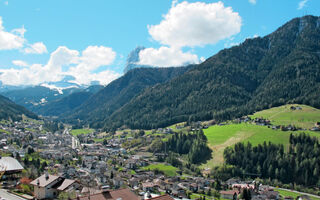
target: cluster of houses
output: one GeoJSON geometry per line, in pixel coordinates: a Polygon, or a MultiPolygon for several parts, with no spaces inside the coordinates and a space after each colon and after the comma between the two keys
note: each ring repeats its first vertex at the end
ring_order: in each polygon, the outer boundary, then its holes
{"type": "MultiPolygon", "coordinates": [[[[215,180],[209,178],[188,176],[180,177],[181,176],[169,177],[157,171],[144,170],[146,166],[157,163],[156,155],[142,151],[138,152],[131,152],[131,149],[126,149],[123,144],[129,141],[133,141],[135,139],[124,134],[124,137],[114,137],[102,142],[94,142],[94,139],[103,139],[97,132],[95,132],[77,137],[71,135],[68,130],[52,133],[44,130],[41,123],[31,121],[23,122],[6,123],[0,124],[0,129],[7,133],[0,134],[0,148],[3,153],[9,153],[18,159],[18,156],[22,160],[28,153],[28,149],[32,148],[47,164],[42,175],[28,183],[33,186],[34,190],[32,195],[37,199],[52,199],[56,198],[63,193],[71,194],[75,194],[76,199],[81,199],[85,200],[94,199],[120,199],[124,200],[135,199],[155,199],[159,200],[174,199],[188,199],[190,192],[195,193],[208,194],[214,184],[215,180]],[[167,194],[165,195],[155,195],[157,194],[167,194]]],[[[220,194],[223,199],[237,199],[244,189],[249,190],[253,199],[279,199],[279,193],[269,188],[258,185],[254,183],[248,183],[236,181],[230,181],[226,183],[229,190],[221,191],[220,194]]],[[[14,163],[16,170],[9,173],[8,169],[5,169],[7,175],[13,175],[10,179],[15,180],[13,186],[18,183],[24,163],[20,164],[15,158],[9,158],[0,158],[0,173],[1,171],[1,159],[6,166],[6,162],[14,163]]],[[[249,116],[238,119],[240,123],[250,121],[260,125],[271,125],[269,120],[258,118],[251,120],[249,116]]],[[[200,123],[192,123],[191,129],[207,128],[208,125],[200,123]]],[[[174,131],[170,128],[157,130],[157,132],[164,134],[169,134],[174,131]]],[[[153,141],[152,137],[143,137],[148,144],[153,141]]],[[[185,128],[185,125],[179,125],[178,129],[185,128]]],[[[319,127],[319,122],[315,127],[319,127]]]]}

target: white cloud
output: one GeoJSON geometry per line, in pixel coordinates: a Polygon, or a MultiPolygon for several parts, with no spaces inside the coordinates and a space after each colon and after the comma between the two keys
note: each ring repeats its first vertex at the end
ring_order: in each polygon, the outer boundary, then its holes
{"type": "Polygon", "coordinates": [[[6,1],[3,3],[7,6],[9,4],[8,1],[6,1]]]}
{"type": "Polygon", "coordinates": [[[26,31],[26,30],[23,25],[21,28],[14,29],[13,28],[12,33],[16,33],[20,35],[22,37],[24,37],[24,35],[26,31]]]}
{"type": "Polygon", "coordinates": [[[306,3],[309,1],[307,0],[303,0],[299,2],[297,10],[298,9],[299,10],[303,9],[306,5],[306,3]]]}
{"type": "Polygon", "coordinates": [[[29,45],[29,47],[25,48],[23,51],[28,54],[40,54],[47,53],[47,49],[45,45],[43,44],[45,43],[39,42],[29,45]]]}
{"type": "Polygon", "coordinates": [[[28,67],[29,66],[25,61],[19,60],[13,60],[12,63],[17,66],[24,67],[28,67]]]}
{"type": "Polygon", "coordinates": [[[255,5],[257,1],[258,0],[249,0],[249,4],[250,3],[255,5]]]}
{"type": "Polygon", "coordinates": [[[149,25],[148,30],[153,39],[160,42],[162,44],[177,47],[192,46],[202,46],[208,44],[213,44],[221,40],[229,37],[240,32],[241,24],[241,18],[238,13],[234,12],[231,7],[224,7],[223,2],[211,3],[208,4],[200,2],[190,3],[184,1],[184,2],[178,4],[174,3],[169,12],[165,15],[163,20],[157,25],[149,25]]]}
{"type": "Polygon", "coordinates": [[[107,65],[111,64],[114,60],[116,56],[116,54],[112,49],[112,48],[101,46],[89,46],[82,52],[82,56],[81,61],[88,66],[94,68],[98,66],[107,65]]]}
{"type": "MultiPolygon", "coordinates": [[[[36,64],[31,65],[22,69],[0,69],[0,79],[4,85],[38,85],[42,83],[61,81],[65,75],[70,75],[75,78],[74,82],[81,84],[89,84],[93,81],[98,81],[102,84],[106,84],[120,76],[118,73],[106,69],[95,73],[93,71],[103,66],[112,64],[115,58],[116,54],[111,48],[100,46],[90,46],[83,51],[81,56],[77,50],[71,50],[64,46],[60,46],[55,51],[51,53],[50,58],[46,65],[36,64]]],[[[15,65],[23,65],[22,61],[13,61],[15,65]]]]}
{"type": "Polygon", "coordinates": [[[4,28],[2,24],[3,24],[2,17],[0,17],[0,50],[5,50],[20,49],[24,52],[28,54],[40,54],[47,53],[47,49],[43,42],[39,42],[32,44],[28,44],[27,40],[24,37],[26,30],[23,25],[21,28],[18,28],[14,29],[10,32],[7,32],[4,28]],[[25,48],[24,49],[25,46],[29,46],[25,48]]]}
{"type": "Polygon", "coordinates": [[[5,31],[5,30],[2,24],[3,24],[2,17],[0,17],[0,50],[6,50],[17,49],[22,48],[25,42],[23,35],[25,31],[25,29],[23,28],[19,29],[15,29],[11,32],[9,32],[5,31]],[[17,33],[19,34],[14,34],[17,33]],[[23,29],[24,31],[22,31],[23,29]]]}
{"type": "Polygon", "coordinates": [[[183,66],[187,64],[190,64],[199,63],[199,60],[197,55],[190,53],[186,53],[182,52],[182,50],[178,48],[174,48],[166,47],[163,46],[158,49],[151,48],[147,48],[143,50],[141,50],[139,54],[140,62],[137,64],[162,67],[183,66]]]}

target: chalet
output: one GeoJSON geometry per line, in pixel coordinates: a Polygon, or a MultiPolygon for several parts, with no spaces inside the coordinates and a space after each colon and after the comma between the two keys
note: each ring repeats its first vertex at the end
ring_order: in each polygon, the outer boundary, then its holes
{"type": "Polygon", "coordinates": [[[66,179],[62,177],[58,176],[50,175],[46,173],[46,174],[43,175],[32,181],[30,184],[34,186],[34,194],[36,199],[52,199],[56,198],[59,194],[61,192],[71,192],[71,191],[79,188],[79,184],[75,181],[70,179],[66,179]]]}
{"type": "Polygon", "coordinates": [[[0,173],[3,173],[5,176],[2,177],[2,180],[8,183],[13,186],[15,186],[21,177],[21,173],[24,168],[22,166],[15,158],[9,157],[0,157],[0,173]]]}

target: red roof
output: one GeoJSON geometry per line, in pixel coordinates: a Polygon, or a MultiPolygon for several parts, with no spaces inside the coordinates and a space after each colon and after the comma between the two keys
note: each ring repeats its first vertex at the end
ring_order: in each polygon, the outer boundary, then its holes
{"type": "Polygon", "coordinates": [[[140,200],[140,198],[130,190],[128,189],[118,189],[120,190],[108,191],[107,191],[89,196],[79,197],[74,200],[116,200],[120,198],[123,200],[140,200]]]}

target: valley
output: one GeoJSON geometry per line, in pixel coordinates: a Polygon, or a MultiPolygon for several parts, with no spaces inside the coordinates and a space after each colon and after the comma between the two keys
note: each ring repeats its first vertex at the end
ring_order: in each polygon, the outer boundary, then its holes
{"type": "MultiPolygon", "coordinates": [[[[171,199],[287,199],[286,195],[296,198],[306,195],[313,199],[320,199],[320,95],[320,17],[310,15],[292,19],[268,35],[249,38],[238,44],[221,50],[216,54],[201,61],[174,66],[157,67],[141,63],[140,57],[153,49],[138,46],[128,55],[124,75],[115,74],[105,86],[93,81],[88,84],[77,84],[79,74],[61,76],[58,81],[22,87],[1,86],[0,107],[0,179],[4,189],[24,198],[39,198],[47,188],[53,199],[76,199],[123,192],[135,199],[151,199],[164,197],[171,199]],[[9,159],[14,165],[7,165],[9,159]]],[[[88,52],[94,50],[113,52],[107,48],[90,46],[80,54],[61,47],[70,57],[69,64],[81,67],[91,64],[103,67],[108,59],[103,56],[103,61],[87,60],[88,52]]],[[[6,73],[0,71],[0,76],[6,73]]]]}

